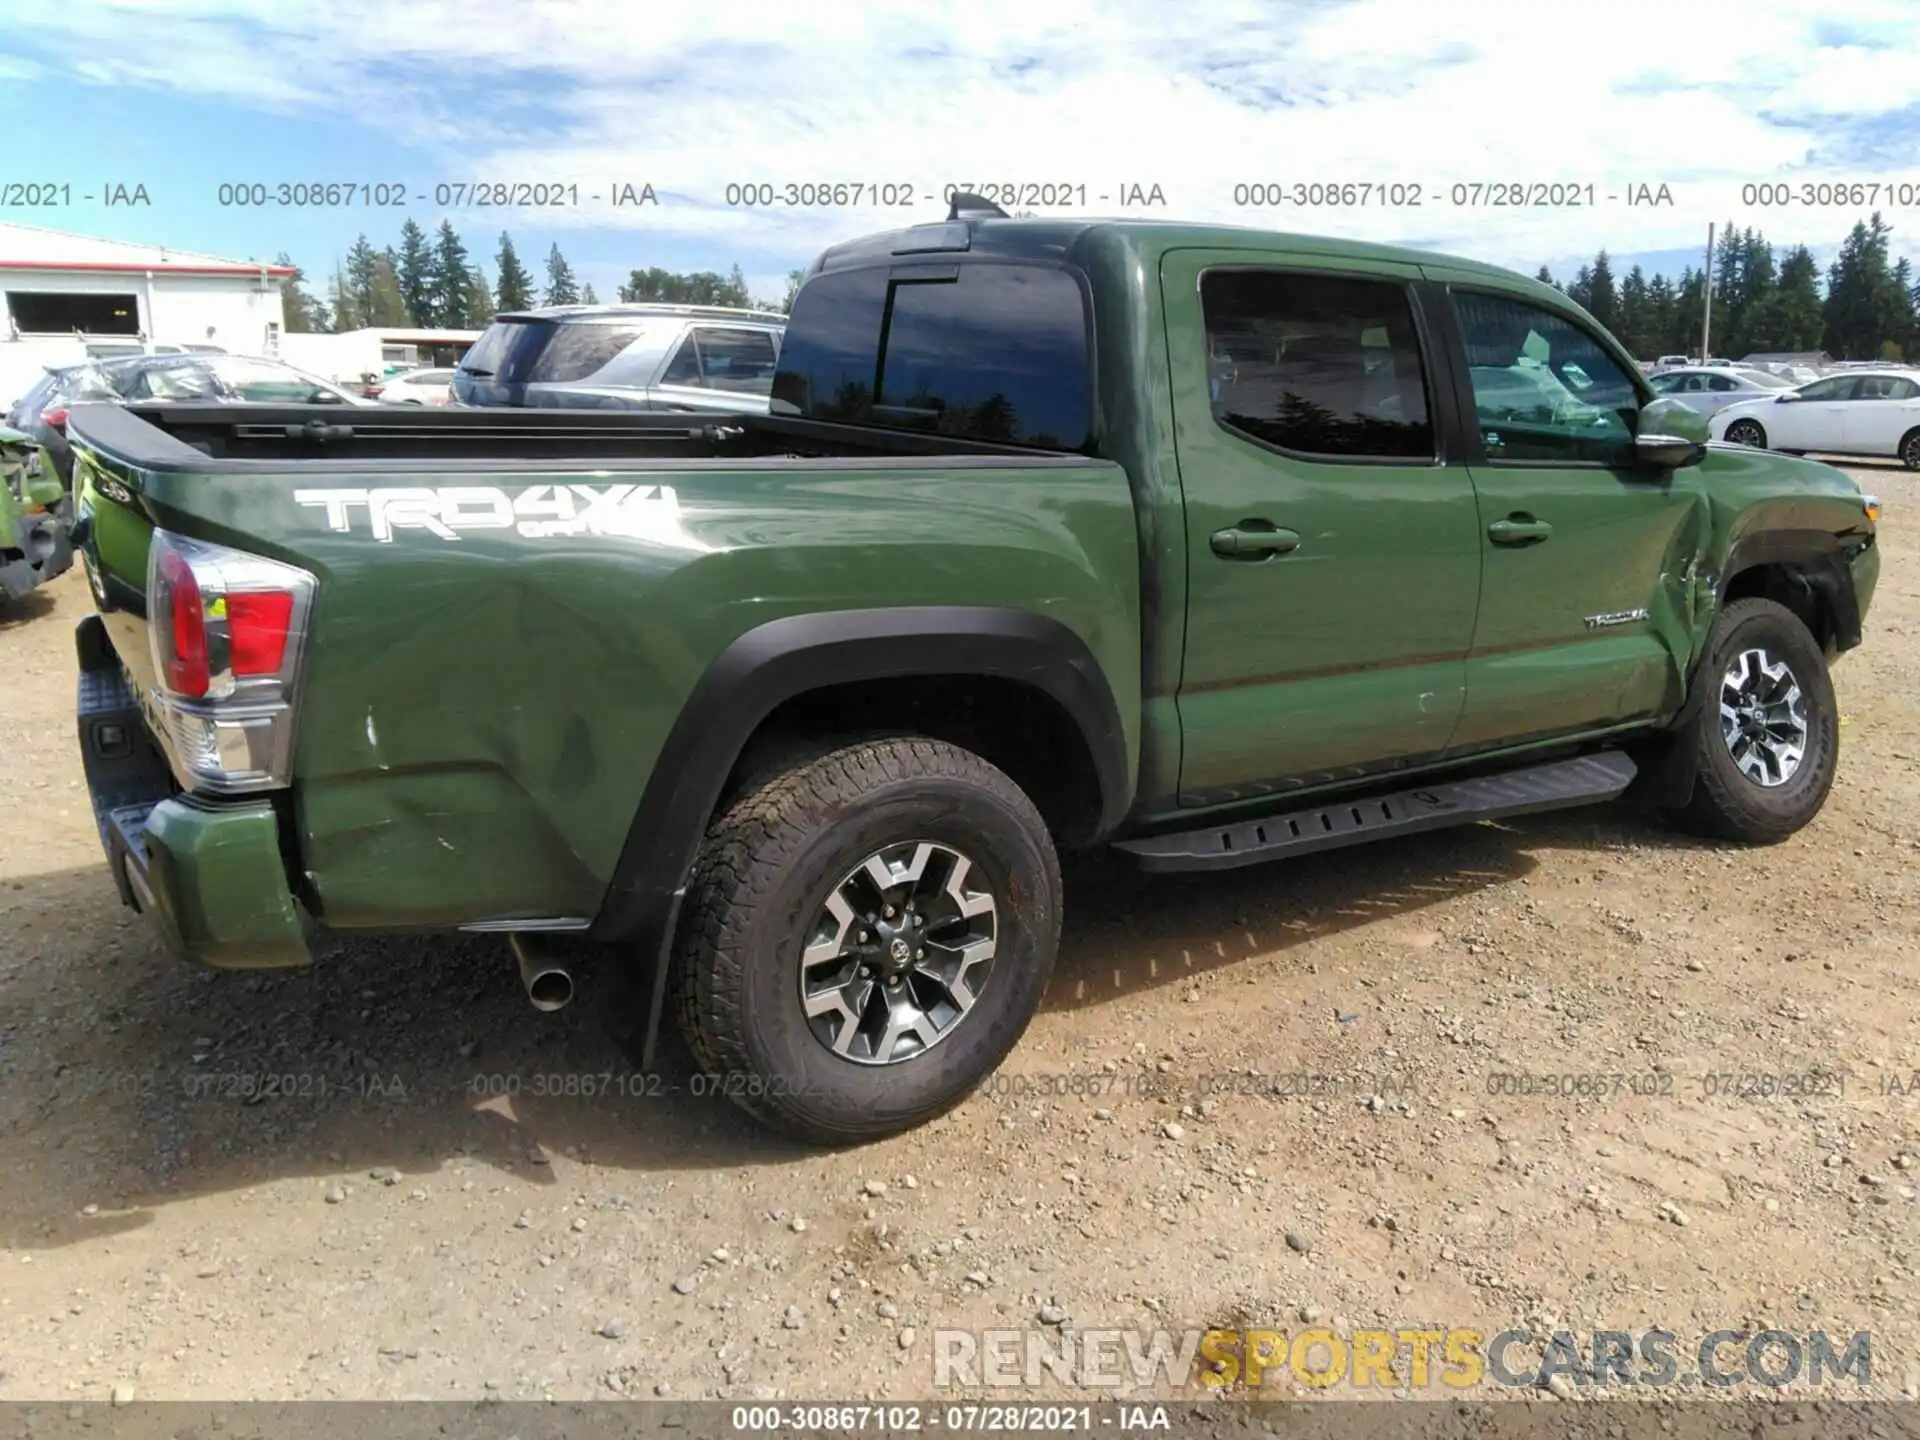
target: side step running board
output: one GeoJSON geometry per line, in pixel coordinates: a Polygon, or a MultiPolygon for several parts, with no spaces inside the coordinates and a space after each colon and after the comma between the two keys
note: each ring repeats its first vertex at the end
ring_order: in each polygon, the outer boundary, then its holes
{"type": "Polygon", "coordinates": [[[1637,765],[1622,752],[1608,752],[1394,793],[1338,802],[1261,819],[1122,842],[1112,847],[1136,859],[1144,870],[1163,871],[1233,868],[1274,859],[1468,823],[1608,801],[1621,795],[1636,776],[1637,765]]]}

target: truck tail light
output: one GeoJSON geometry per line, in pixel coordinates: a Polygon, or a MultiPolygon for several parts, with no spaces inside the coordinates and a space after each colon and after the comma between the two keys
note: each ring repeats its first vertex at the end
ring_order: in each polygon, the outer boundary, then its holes
{"type": "Polygon", "coordinates": [[[168,690],[186,699],[206,696],[210,682],[204,601],[192,566],[178,549],[155,550],[150,601],[160,678],[168,690]]]}
{"type": "Polygon", "coordinates": [[[245,793],[289,784],[297,685],[317,581],[308,571],[260,556],[155,529],[150,546],[148,585],[149,634],[154,663],[156,727],[183,786],[219,793],[245,793]]]}

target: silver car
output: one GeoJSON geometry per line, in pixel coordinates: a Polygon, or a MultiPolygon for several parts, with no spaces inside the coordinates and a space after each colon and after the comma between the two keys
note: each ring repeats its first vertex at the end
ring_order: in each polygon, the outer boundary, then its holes
{"type": "Polygon", "coordinates": [[[453,396],[462,405],[581,409],[622,409],[719,413],[766,410],[786,320],[776,312],[662,304],[551,307],[499,315],[454,369],[453,396]]]}
{"type": "Polygon", "coordinates": [[[1703,416],[1711,416],[1726,405],[1754,399],[1768,399],[1792,387],[1789,382],[1766,372],[1752,368],[1719,365],[1715,366],[1691,366],[1666,371],[1651,378],[1648,383],[1658,396],[1674,399],[1703,416]]]}

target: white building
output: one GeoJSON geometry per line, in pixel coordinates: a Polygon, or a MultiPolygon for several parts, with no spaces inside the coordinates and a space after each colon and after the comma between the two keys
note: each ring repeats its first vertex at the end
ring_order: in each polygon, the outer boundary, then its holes
{"type": "Polygon", "coordinates": [[[415,367],[452,367],[481,336],[481,330],[424,329],[417,327],[372,327],[342,333],[289,333],[282,338],[278,357],[290,364],[340,384],[350,385],[369,375],[376,377],[415,367]]]}
{"type": "Polygon", "coordinates": [[[235,354],[276,355],[285,322],[279,283],[292,274],[290,268],[8,223],[0,225],[0,345],[60,339],[145,341],[148,345],[211,346],[235,354]]]}

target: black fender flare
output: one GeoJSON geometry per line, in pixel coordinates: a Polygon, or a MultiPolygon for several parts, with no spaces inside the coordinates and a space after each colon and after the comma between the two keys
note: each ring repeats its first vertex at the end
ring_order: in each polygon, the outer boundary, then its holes
{"type": "Polygon", "coordinates": [[[965,675],[1014,680],[1046,693],[1073,722],[1086,746],[1099,789],[1098,834],[1114,830],[1132,805],[1134,783],[1118,707],[1102,670],[1082,638],[1057,619],[1006,606],[926,606],[834,611],[786,617],[761,624],[737,638],[704,670],[658,755],[589,937],[628,950],[636,963],[628,973],[637,990],[623,1020],[634,1025],[624,1038],[641,1049],[641,1069],[651,1070],[673,940],[689,871],[728,780],[756,729],[782,703],[823,687],[870,680],[965,675]]]}

